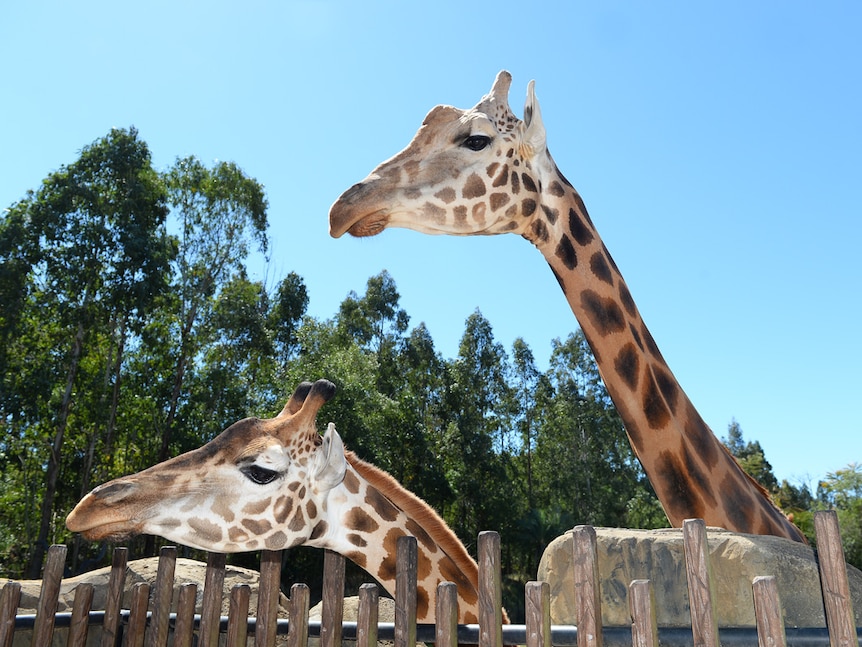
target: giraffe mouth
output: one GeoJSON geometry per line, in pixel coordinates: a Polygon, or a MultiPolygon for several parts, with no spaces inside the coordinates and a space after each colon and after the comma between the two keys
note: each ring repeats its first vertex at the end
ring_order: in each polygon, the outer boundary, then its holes
{"type": "Polygon", "coordinates": [[[385,229],[389,222],[390,218],[388,210],[382,209],[362,216],[357,220],[353,222],[346,227],[339,227],[333,222],[331,228],[331,235],[334,237],[340,237],[345,232],[354,237],[369,237],[374,236],[380,233],[385,229]]]}
{"type": "Polygon", "coordinates": [[[80,533],[87,541],[104,541],[117,542],[124,541],[132,537],[141,533],[140,525],[130,525],[129,522],[114,522],[97,526],[80,531],[80,533]]]}

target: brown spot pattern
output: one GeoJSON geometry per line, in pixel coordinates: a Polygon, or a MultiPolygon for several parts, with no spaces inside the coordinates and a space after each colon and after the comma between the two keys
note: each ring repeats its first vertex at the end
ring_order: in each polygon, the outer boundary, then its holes
{"type": "Polygon", "coordinates": [[[462,225],[466,224],[467,220],[467,210],[466,206],[460,205],[453,208],[455,219],[456,224],[462,225]]]}
{"type": "Polygon", "coordinates": [[[679,458],[669,451],[665,450],[660,455],[657,461],[657,470],[662,476],[663,486],[663,495],[659,495],[663,505],[665,506],[670,517],[678,519],[682,517],[691,518],[703,518],[703,505],[691,488],[689,479],[684,466],[679,458]]]}
{"type": "Polygon", "coordinates": [[[315,540],[322,536],[327,532],[328,528],[328,523],[324,520],[320,520],[315,526],[310,536],[310,540],[315,540]]]}
{"type": "Polygon", "coordinates": [[[559,216],[559,211],[556,209],[547,206],[543,204],[542,209],[548,221],[551,225],[555,224],[559,216]]]}
{"type": "Polygon", "coordinates": [[[484,202],[476,203],[472,208],[472,215],[474,219],[477,224],[484,224],[485,220],[486,206],[484,202]]]}
{"type": "Polygon", "coordinates": [[[581,303],[590,322],[601,336],[606,336],[612,333],[622,332],[625,328],[625,317],[618,304],[613,300],[604,298],[594,291],[590,290],[584,290],[581,295],[581,303]]]}
{"type": "Polygon", "coordinates": [[[360,483],[356,475],[352,472],[349,469],[345,474],[343,482],[348,491],[354,494],[358,493],[360,487],[360,483]]]}
{"type": "Polygon", "coordinates": [[[313,500],[308,500],[306,504],[306,512],[310,520],[311,519],[315,519],[317,516],[317,507],[313,500]]]}
{"type": "Polygon", "coordinates": [[[652,372],[647,369],[642,398],[642,410],[651,429],[661,429],[667,424],[670,418],[670,413],[659,391],[654,378],[652,372]]]}
{"type": "Polygon", "coordinates": [[[486,191],[484,182],[477,174],[473,173],[467,179],[462,189],[462,197],[466,199],[471,199],[479,197],[485,194],[486,191]]]}
{"type": "Polygon", "coordinates": [[[369,487],[366,494],[365,501],[380,517],[386,521],[393,521],[398,517],[399,509],[393,503],[374,488],[369,487]]]}
{"type": "Polygon", "coordinates": [[[520,184],[519,177],[517,173],[512,173],[511,178],[511,186],[512,194],[517,195],[520,191],[520,184]]]}
{"type": "Polygon", "coordinates": [[[413,519],[408,519],[406,526],[407,531],[416,538],[423,548],[432,554],[436,553],[438,549],[436,543],[432,540],[430,536],[420,524],[413,519]]]}
{"type": "Polygon", "coordinates": [[[536,243],[545,243],[549,238],[549,233],[544,221],[538,220],[534,220],[531,224],[531,239],[536,243]]]}
{"type": "Polygon", "coordinates": [[[636,315],[636,306],[628,288],[624,281],[620,281],[618,289],[621,302],[629,315],[633,317],[636,315]]]}
{"type": "Polygon", "coordinates": [[[265,499],[254,502],[250,502],[242,508],[242,513],[250,515],[258,515],[264,512],[271,504],[271,499],[265,499]]]}
{"type": "Polygon", "coordinates": [[[262,535],[272,529],[272,524],[266,519],[257,520],[253,519],[243,519],[240,524],[250,531],[252,535],[262,535]]]}
{"type": "Polygon", "coordinates": [[[496,188],[506,185],[508,183],[509,173],[508,165],[504,165],[499,174],[492,182],[492,186],[496,188]]]}
{"type": "Polygon", "coordinates": [[[495,174],[497,169],[500,165],[500,163],[498,162],[494,162],[492,163],[486,167],[486,172],[488,176],[489,177],[493,177],[495,174]]]}
{"type": "Polygon", "coordinates": [[[594,276],[601,281],[610,285],[613,285],[613,276],[610,270],[610,268],[604,256],[601,252],[595,252],[590,259],[590,268],[594,276]]]}
{"type": "Polygon", "coordinates": [[[301,507],[297,507],[287,527],[292,531],[296,532],[300,530],[306,526],[306,521],[301,507]]]}
{"type": "Polygon", "coordinates": [[[457,197],[454,189],[450,187],[446,187],[434,194],[435,197],[445,203],[448,204],[454,201],[457,197]]]}
{"type": "Polygon", "coordinates": [[[537,204],[536,201],[530,198],[526,198],[521,202],[522,212],[523,217],[529,217],[535,212],[537,204]]]}
{"type": "Polygon", "coordinates": [[[535,183],[528,173],[525,172],[521,174],[522,183],[525,189],[532,192],[536,193],[537,189],[535,183]]]}
{"type": "Polygon", "coordinates": [[[562,185],[558,181],[554,180],[548,187],[548,192],[556,197],[561,197],[565,194],[565,190],[562,185]]]}
{"type": "Polygon", "coordinates": [[[233,527],[228,528],[228,535],[229,539],[233,542],[244,542],[249,536],[247,532],[236,526],[231,526],[233,527]]]}
{"type": "Polygon", "coordinates": [[[569,229],[577,243],[582,246],[588,245],[594,238],[592,231],[587,226],[574,208],[570,208],[569,213],[569,229]]]}
{"type": "Polygon", "coordinates": [[[282,496],[276,502],[274,508],[274,516],[277,523],[281,524],[286,521],[292,510],[294,503],[292,497],[282,496]]]}
{"type": "Polygon", "coordinates": [[[188,523],[191,529],[206,541],[213,543],[221,541],[223,534],[221,527],[205,519],[194,517],[188,518],[188,523]]]}
{"type": "Polygon", "coordinates": [[[509,195],[505,193],[494,193],[490,195],[490,205],[492,211],[496,211],[503,206],[509,202],[509,195]]]}
{"type": "Polygon", "coordinates": [[[638,382],[639,370],[639,357],[634,344],[628,343],[623,346],[614,361],[614,367],[617,374],[632,391],[636,390],[638,382]]]}
{"type": "Polygon", "coordinates": [[[379,527],[379,523],[364,510],[360,508],[354,508],[349,511],[345,517],[345,523],[348,527],[360,532],[369,533],[373,533],[377,531],[379,527]]]}
{"type": "Polygon", "coordinates": [[[284,548],[287,543],[287,535],[281,531],[277,531],[266,538],[264,542],[268,550],[275,550],[284,548]]]}
{"type": "Polygon", "coordinates": [[[572,270],[577,264],[577,257],[574,249],[567,235],[563,235],[558,243],[555,254],[561,261],[567,269],[572,270]]]}
{"type": "Polygon", "coordinates": [[[345,536],[347,540],[358,547],[362,548],[367,546],[367,542],[361,535],[354,533],[349,533],[345,536]]]}

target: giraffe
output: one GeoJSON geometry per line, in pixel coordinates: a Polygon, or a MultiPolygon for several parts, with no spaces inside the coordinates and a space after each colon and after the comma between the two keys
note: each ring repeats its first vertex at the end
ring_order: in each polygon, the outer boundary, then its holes
{"type": "Polygon", "coordinates": [[[67,528],[91,540],[119,540],[133,534],[155,534],[197,549],[228,553],[308,545],[333,550],[347,557],[375,577],[390,594],[395,595],[397,537],[408,535],[417,538],[417,622],[434,622],[437,584],[446,580],[457,586],[460,623],[478,623],[478,566],[448,526],[424,501],[401,486],[393,477],[346,450],[332,422],[321,436],[315,429],[318,409],[335,394],[335,385],[325,380],[300,384],[278,416],[270,419],[249,418],[236,422],[204,446],[129,476],[118,478],[95,488],[80,501],[66,519],[67,528]]]}
{"type": "Polygon", "coordinates": [[[563,291],[596,358],[600,374],[623,421],[628,437],[672,525],[679,528],[685,518],[702,518],[707,524],[749,534],[770,534],[804,542],[803,535],[772,502],[765,490],[744,472],[702,419],[670,370],[642,318],[618,268],[598,234],[578,192],[560,172],[550,154],[533,82],[529,82],[523,120],[517,119],[507,104],[512,75],[505,71],[499,73],[490,92],[469,111],[443,105],[432,108],[409,145],[344,192],[330,208],[330,234],[336,238],[348,233],[357,237],[376,235],[388,227],[404,227],[426,234],[479,235],[514,233],[528,240],[542,253],[563,291]]]}

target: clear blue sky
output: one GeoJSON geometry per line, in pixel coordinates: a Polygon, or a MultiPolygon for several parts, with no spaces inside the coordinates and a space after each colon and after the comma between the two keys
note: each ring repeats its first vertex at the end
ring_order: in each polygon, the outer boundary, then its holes
{"type": "Polygon", "coordinates": [[[720,437],[735,416],[748,440],[759,439],[779,478],[810,483],[862,456],[862,325],[862,5],[854,2],[589,3],[577,2],[185,2],[7,2],[0,27],[0,207],[6,207],[112,127],[136,126],[162,169],[180,155],[234,161],[267,186],[273,259],[255,272],[273,282],[291,270],[303,275],[311,294],[310,315],[330,318],[349,291],[363,292],[367,279],[386,268],[395,279],[413,326],[424,320],[443,356],[454,357],[466,319],[477,307],[492,324],[496,339],[508,348],[517,336],[524,336],[544,368],[552,339],[573,331],[576,321],[540,254],[517,236],[457,239],[393,230],[371,240],[331,239],[327,231],[328,208],[341,192],[408,143],[427,111],[438,102],[469,108],[487,91],[500,68],[513,72],[511,104],[519,115],[528,81],[535,78],[552,153],[561,169],[579,190],[666,358],[690,397],[720,437]]]}

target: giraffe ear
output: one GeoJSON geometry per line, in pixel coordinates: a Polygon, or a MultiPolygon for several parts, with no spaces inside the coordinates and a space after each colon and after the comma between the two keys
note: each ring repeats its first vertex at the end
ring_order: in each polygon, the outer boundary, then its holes
{"type": "Polygon", "coordinates": [[[539,103],[536,97],[534,88],[535,82],[531,80],[528,85],[527,94],[524,110],[524,123],[525,127],[524,136],[525,142],[532,150],[534,154],[542,150],[546,147],[546,134],[542,119],[539,103]]]}
{"type": "Polygon", "coordinates": [[[346,471],[346,462],[344,445],[333,423],[329,423],[323,438],[323,443],[316,451],[312,468],[312,477],[321,491],[328,491],[342,482],[346,471]]]}

